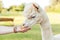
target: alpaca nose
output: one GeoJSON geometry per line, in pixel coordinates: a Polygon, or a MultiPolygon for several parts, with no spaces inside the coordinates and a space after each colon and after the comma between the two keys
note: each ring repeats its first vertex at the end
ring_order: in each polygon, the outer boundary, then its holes
{"type": "Polygon", "coordinates": [[[23,26],[25,25],[24,23],[23,26]]]}
{"type": "Polygon", "coordinates": [[[29,27],[25,24],[22,25],[26,28],[29,27]]]}

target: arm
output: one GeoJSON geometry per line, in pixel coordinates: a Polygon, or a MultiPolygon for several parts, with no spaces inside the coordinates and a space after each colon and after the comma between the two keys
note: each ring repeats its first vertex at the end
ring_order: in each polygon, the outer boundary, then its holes
{"type": "MultiPolygon", "coordinates": [[[[2,26],[0,26],[0,34],[3,34],[14,33],[14,27],[2,26]]],[[[17,29],[17,31],[18,31],[18,30],[17,29]]]]}
{"type": "Polygon", "coordinates": [[[26,32],[31,29],[29,28],[21,28],[20,26],[12,27],[4,26],[0,26],[0,34],[4,34],[13,33],[22,32],[26,32]]]}

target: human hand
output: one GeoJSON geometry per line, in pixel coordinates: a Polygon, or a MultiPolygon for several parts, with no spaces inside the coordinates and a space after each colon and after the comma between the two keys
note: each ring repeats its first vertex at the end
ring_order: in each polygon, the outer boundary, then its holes
{"type": "Polygon", "coordinates": [[[26,32],[32,28],[21,26],[15,26],[14,28],[14,32],[17,33],[18,32],[22,32],[22,33],[26,32]]]}
{"type": "Polygon", "coordinates": [[[24,32],[22,33],[29,31],[27,30],[31,30],[32,29],[28,27],[25,27],[21,28],[20,32],[24,32]]]}

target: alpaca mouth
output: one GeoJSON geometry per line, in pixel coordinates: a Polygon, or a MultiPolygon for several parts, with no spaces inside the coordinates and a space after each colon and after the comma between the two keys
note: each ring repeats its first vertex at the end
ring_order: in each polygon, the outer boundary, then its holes
{"type": "Polygon", "coordinates": [[[23,24],[24,29],[25,28],[28,28],[30,26],[23,24]]]}

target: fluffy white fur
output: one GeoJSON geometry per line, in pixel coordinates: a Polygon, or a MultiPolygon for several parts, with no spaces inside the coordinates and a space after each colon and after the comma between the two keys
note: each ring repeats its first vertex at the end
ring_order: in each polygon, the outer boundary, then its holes
{"type": "Polygon", "coordinates": [[[24,21],[25,26],[31,26],[37,23],[39,23],[41,26],[42,38],[42,40],[60,40],[60,35],[56,35],[56,36],[53,35],[51,25],[49,21],[48,17],[44,11],[45,10],[42,10],[40,6],[38,4],[34,3],[28,3],[30,4],[26,4],[24,9],[24,13],[23,11],[25,17],[26,17],[25,23],[24,21]],[[34,16],[35,16],[35,17],[34,18],[34,16]]]}

